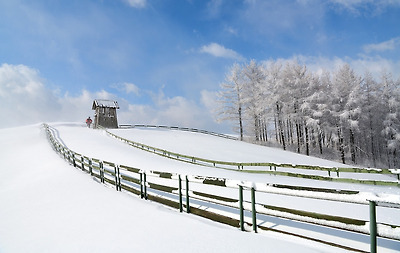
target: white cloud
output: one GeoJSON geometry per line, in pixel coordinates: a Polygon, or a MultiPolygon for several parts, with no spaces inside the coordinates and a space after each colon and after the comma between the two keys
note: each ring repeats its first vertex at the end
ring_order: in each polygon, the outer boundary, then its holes
{"type": "Polygon", "coordinates": [[[364,46],[363,49],[366,53],[369,53],[373,51],[381,52],[385,51],[394,50],[395,48],[400,46],[400,37],[397,37],[380,43],[374,44],[369,44],[364,46]]]}
{"type": "Polygon", "coordinates": [[[349,11],[354,14],[358,15],[362,12],[371,14],[375,15],[382,14],[385,10],[386,9],[392,6],[400,6],[400,1],[394,0],[377,0],[379,1],[371,0],[330,0],[330,2],[341,8],[345,9],[349,11]]]}
{"type": "Polygon", "coordinates": [[[147,4],[147,0],[123,0],[130,6],[136,8],[145,8],[147,4]]]}
{"type": "Polygon", "coordinates": [[[132,83],[125,82],[123,83],[119,83],[111,85],[111,87],[117,89],[117,90],[125,93],[128,94],[132,93],[138,96],[140,95],[140,91],[139,87],[132,83]]]}
{"type": "Polygon", "coordinates": [[[23,65],[13,65],[3,64],[0,68],[0,97],[6,98],[7,95],[11,94],[15,94],[19,95],[22,94],[26,96],[31,97],[36,95],[37,91],[43,89],[42,81],[37,70],[29,68],[23,65]]]}
{"type": "Polygon", "coordinates": [[[238,36],[238,32],[237,29],[234,28],[230,26],[226,26],[224,30],[230,34],[233,35],[238,36]]]}
{"type": "Polygon", "coordinates": [[[330,0],[330,2],[344,6],[346,8],[351,9],[361,4],[371,3],[371,0],[330,0]]]}
{"type": "Polygon", "coordinates": [[[240,23],[237,23],[243,33],[253,33],[249,36],[254,36],[267,35],[267,41],[283,34],[287,36],[296,32],[301,34],[311,28],[315,31],[322,29],[322,25],[324,22],[325,6],[322,1],[280,1],[276,0],[272,1],[264,1],[250,0],[245,2],[244,7],[239,14],[240,23]],[[243,27],[239,25],[243,23],[243,27]]]}
{"type": "MultiPolygon", "coordinates": [[[[72,95],[68,93],[61,95],[57,91],[46,87],[46,80],[40,76],[39,71],[24,65],[14,65],[4,64],[0,66],[0,115],[2,115],[2,120],[0,123],[0,128],[11,127],[44,122],[84,122],[87,117],[93,115],[91,108],[94,99],[98,98],[115,100],[119,101],[120,109],[118,112],[118,119],[119,123],[131,124],[151,124],[174,125],[201,128],[210,130],[214,130],[218,127],[213,119],[208,107],[212,104],[210,94],[202,92],[202,105],[196,102],[180,96],[168,97],[163,93],[162,89],[156,94],[149,92],[144,92],[152,94],[153,104],[142,105],[132,104],[128,101],[117,96],[105,90],[101,90],[94,92],[83,90],[78,95],[72,95]]],[[[138,92],[138,88],[134,85],[130,83],[123,83],[119,86],[131,92],[138,92]]]]}
{"type": "Polygon", "coordinates": [[[232,49],[228,49],[223,46],[216,43],[210,43],[209,45],[205,45],[201,47],[200,52],[203,53],[207,53],[212,55],[216,57],[226,58],[239,60],[243,60],[245,58],[233,50],[232,49]]]}
{"type": "MultiPolygon", "coordinates": [[[[153,103],[145,105],[141,104],[131,104],[127,101],[124,100],[119,103],[121,108],[118,114],[118,119],[121,124],[148,124],[163,125],[198,128],[217,131],[218,126],[212,116],[212,114],[205,103],[199,104],[194,101],[181,96],[167,97],[161,89],[156,93],[149,92],[151,95],[153,103]]],[[[203,97],[204,93],[202,92],[201,96],[203,97]]]]}
{"type": "Polygon", "coordinates": [[[207,11],[210,18],[216,18],[220,13],[223,2],[223,0],[211,0],[211,1],[207,3],[207,11]]]}
{"type": "Polygon", "coordinates": [[[380,1],[372,0],[330,0],[330,2],[343,5],[344,6],[350,8],[353,6],[359,6],[367,4],[373,4],[377,6],[386,6],[384,7],[391,6],[400,5],[400,2],[397,0],[378,0],[380,1]]]}
{"type": "Polygon", "coordinates": [[[177,125],[191,127],[200,127],[197,125],[203,125],[205,119],[209,117],[200,106],[193,101],[183,97],[182,96],[166,97],[161,88],[157,94],[152,94],[153,104],[154,104],[155,118],[158,124],[162,124],[177,125]]]}
{"type": "Polygon", "coordinates": [[[53,105],[57,100],[53,93],[44,87],[43,80],[39,75],[37,70],[21,65],[12,65],[4,64],[0,66],[0,114],[2,117],[1,127],[13,126],[41,121],[47,117],[47,109],[52,110],[56,109],[58,107],[53,105]]]}
{"type": "Polygon", "coordinates": [[[24,65],[14,65],[4,64],[0,66],[0,115],[2,115],[2,120],[0,127],[10,127],[43,122],[62,121],[71,121],[84,122],[87,116],[92,114],[91,107],[92,103],[95,98],[112,99],[116,97],[114,95],[103,90],[93,93],[82,89],[80,94],[73,96],[68,93],[61,95],[56,90],[46,87],[45,80],[40,75],[39,71],[24,65]]]}
{"type": "Polygon", "coordinates": [[[217,92],[210,91],[206,90],[202,90],[201,93],[201,102],[209,111],[213,111],[218,107],[217,98],[217,92]]]}
{"type": "Polygon", "coordinates": [[[353,58],[347,57],[343,58],[335,57],[331,58],[325,57],[319,57],[311,56],[297,55],[293,57],[286,59],[278,59],[283,62],[290,60],[297,60],[301,63],[306,65],[308,69],[315,73],[321,73],[324,71],[335,71],[343,64],[347,63],[360,75],[364,75],[365,71],[369,71],[375,78],[379,78],[383,71],[391,73],[394,79],[400,78],[400,60],[395,61],[377,56],[371,57],[362,55],[358,58],[353,58]]]}

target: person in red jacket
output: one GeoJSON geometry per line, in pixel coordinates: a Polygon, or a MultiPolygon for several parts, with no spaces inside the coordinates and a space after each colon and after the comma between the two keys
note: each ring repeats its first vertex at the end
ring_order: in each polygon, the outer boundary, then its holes
{"type": "Polygon", "coordinates": [[[92,122],[92,118],[91,120],[90,116],[86,119],[86,123],[88,127],[89,129],[92,122]]]}

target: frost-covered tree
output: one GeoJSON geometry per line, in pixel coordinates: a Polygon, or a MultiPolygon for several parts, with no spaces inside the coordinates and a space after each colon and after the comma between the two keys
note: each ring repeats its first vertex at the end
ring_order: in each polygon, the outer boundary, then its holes
{"type": "Polygon", "coordinates": [[[225,82],[221,83],[220,86],[221,89],[218,94],[218,102],[220,103],[219,114],[219,120],[227,120],[235,122],[238,125],[233,129],[238,130],[240,136],[240,140],[243,140],[244,131],[243,122],[243,116],[244,114],[243,109],[244,98],[243,100],[244,78],[243,73],[241,67],[236,62],[230,69],[228,73],[225,78],[225,82]]]}
{"type": "Polygon", "coordinates": [[[370,160],[372,159],[372,163],[375,168],[377,165],[377,161],[379,158],[379,144],[383,138],[380,138],[380,129],[382,129],[382,122],[381,118],[383,114],[381,103],[380,99],[379,99],[381,91],[380,91],[378,83],[374,79],[371,73],[367,71],[364,75],[361,85],[361,93],[362,99],[361,103],[363,111],[360,118],[360,130],[362,134],[361,140],[364,140],[360,143],[363,148],[361,154],[365,154],[366,158],[370,160]]]}
{"type": "Polygon", "coordinates": [[[338,146],[341,156],[342,163],[345,163],[345,151],[349,145],[352,160],[354,163],[356,158],[355,141],[355,135],[358,130],[359,117],[361,113],[360,104],[360,88],[361,78],[357,76],[348,64],[345,64],[340,67],[338,71],[334,73],[332,91],[332,95],[331,114],[337,129],[337,134],[338,146]],[[348,146],[346,139],[348,133],[348,146]]]}
{"type": "Polygon", "coordinates": [[[399,82],[395,83],[392,78],[390,74],[384,72],[381,77],[381,83],[383,92],[382,95],[383,106],[384,106],[386,112],[384,117],[382,133],[386,140],[387,153],[389,166],[391,165],[396,166],[398,165],[398,154],[400,147],[400,105],[399,82]]]}
{"type": "Polygon", "coordinates": [[[369,161],[375,166],[399,166],[400,140],[400,80],[394,82],[390,74],[383,73],[378,83],[369,73],[365,73],[362,79],[348,64],[342,65],[336,72],[325,71],[321,73],[313,73],[307,70],[306,66],[300,64],[296,61],[289,61],[283,65],[281,61],[275,61],[271,60],[262,64],[253,60],[243,65],[234,64],[230,69],[221,88],[219,99],[221,103],[220,114],[220,119],[234,121],[242,139],[246,136],[253,136],[255,141],[270,142],[275,140],[268,138],[268,131],[275,134],[275,139],[284,149],[289,149],[308,154],[316,153],[330,158],[339,153],[340,160],[344,163],[349,156],[353,163],[369,161]]]}
{"type": "Polygon", "coordinates": [[[281,97],[281,87],[283,86],[282,73],[282,66],[279,62],[269,61],[265,66],[265,82],[263,94],[269,94],[266,98],[268,113],[273,115],[274,120],[274,124],[276,140],[277,142],[281,143],[284,150],[286,149],[286,143],[284,131],[283,117],[283,103],[281,97]]]}
{"type": "Polygon", "coordinates": [[[250,131],[253,132],[256,141],[260,140],[262,120],[265,113],[265,106],[262,86],[265,84],[265,78],[264,71],[262,65],[258,64],[255,60],[251,60],[249,63],[243,66],[243,70],[244,82],[243,91],[244,95],[243,98],[246,113],[248,118],[251,122],[249,123],[250,131]]]}
{"type": "MultiPolygon", "coordinates": [[[[327,114],[329,113],[328,109],[329,99],[328,90],[330,81],[328,72],[325,72],[320,76],[314,74],[309,77],[309,89],[310,91],[305,99],[301,108],[304,116],[305,123],[306,129],[311,129],[311,133],[312,143],[314,147],[317,146],[320,154],[324,153],[323,152],[323,146],[325,134],[326,122],[327,114]]],[[[307,138],[306,139],[306,154],[309,155],[309,150],[307,138]]],[[[305,131],[307,136],[308,131],[305,131]]]]}
{"type": "MultiPolygon", "coordinates": [[[[281,94],[281,100],[285,105],[289,131],[291,140],[294,134],[296,138],[297,153],[301,153],[301,147],[304,141],[308,146],[308,129],[305,123],[305,114],[307,107],[307,98],[311,95],[310,84],[310,77],[307,72],[306,66],[302,66],[296,61],[291,61],[286,64],[282,74],[283,80],[280,92],[281,94]]],[[[306,150],[308,150],[307,146],[306,150]]]]}

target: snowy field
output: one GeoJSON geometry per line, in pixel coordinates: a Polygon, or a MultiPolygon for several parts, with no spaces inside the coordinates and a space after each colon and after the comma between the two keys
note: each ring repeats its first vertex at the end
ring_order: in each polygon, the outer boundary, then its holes
{"type": "Polygon", "coordinates": [[[109,131],[119,136],[155,147],[178,153],[212,160],[234,162],[264,162],[279,163],[300,164],[336,167],[347,167],[338,163],[312,157],[308,157],[294,153],[274,148],[266,147],[255,145],[249,143],[226,139],[210,135],[198,133],[164,129],[158,128],[133,128],[129,129],[110,129],[109,131]]]}
{"type": "MultiPolygon", "coordinates": [[[[339,252],[343,250],[314,242],[271,232],[265,232],[258,234],[241,232],[234,228],[206,220],[190,214],[182,214],[158,204],[144,201],[134,196],[118,192],[93,180],[86,174],[72,167],[56,154],[47,140],[43,128],[39,125],[0,130],[1,155],[0,200],[3,204],[0,210],[0,252],[161,252],[293,252],[293,248],[298,252],[339,252]]],[[[263,183],[274,183],[355,190],[372,193],[378,196],[390,194],[400,198],[400,188],[324,182],[260,174],[250,174],[195,165],[164,158],[132,147],[109,136],[103,131],[88,129],[80,124],[51,123],[59,141],[71,149],[87,156],[147,170],[174,172],[186,175],[198,175],[219,177],[263,183]]],[[[211,136],[177,131],[131,129],[112,131],[131,140],[177,152],[215,160],[262,162],[268,161],[329,166],[342,166],[332,162],[291,153],[211,136]]],[[[344,204],[340,206],[318,205],[311,200],[308,207],[314,211],[327,210],[333,215],[337,214],[368,219],[368,205],[351,210],[344,204]]],[[[273,204],[290,207],[309,204],[302,202],[301,204],[291,197],[266,196],[266,199],[273,204]]],[[[400,252],[400,242],[378,239],[378,252],[400,252]]],[[[382,215],[377,209],[380,221],[400,225],[400,216],[398,211],[388,211],[382,215]]],[[[338,233],[337,240],[349,240],[348,245],[365,247],[365,240],[342,239],[338,233]]]]}
{"type": "MultiPolygon", "coordinates": [[[[192,156],[198,158],[225,162],[246,163],[266,163],[314,166],[325,167],[348,168],[355,167],[344,164],[317,158],[282,150],[282,149],[256,145],[250,143],[227,139],[201,133],[180,131],[162,128],[143,128],[137,127],[128,129],[111,129],[108,131],[122,138],[130,140],[153,147],[188,156],[192,156]]],[[[384,175],[363,173],[340,173],[342,178],[348,178],[368,180],[397,181],[393,175],[382,174],[384,175]]],[[[322,176],[327,176],[327,171],[310,170],[286,168],[280,167],[278,171],[284,171],[305,174],[310,174],[322,176]]],[[[245,169],[254,170],[269,170],[269,166],[245,166],[245,169]]],[[[220,167],[235,168],[235,166],[229,166],[219,165],[220,167]]]]}

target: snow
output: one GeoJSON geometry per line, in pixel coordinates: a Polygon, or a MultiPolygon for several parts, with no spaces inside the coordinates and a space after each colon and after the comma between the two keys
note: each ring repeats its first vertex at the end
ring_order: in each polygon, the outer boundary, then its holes
{"type": "MultiPolygon", "coordinates": [[[[266,252],[293,252],[293,248],[298,252],[341,252],[341,249],[299,238],[271,232],[266,232],[258,234],[242,232],[237,229],[168,208],[162,205],[142,200],[138,197],[116,191],[99,183],[88,175],[68,164],[53,151],[40,124],[0,130],[0,171],[0,202],[3,203],[0,209],[0,252],[168,252],[266,252]]],[[[248,174],[194,165],[168,159],[134,148],[106,135],[104,131],[88,129],[80,124],[71,124],[60,123],[51,125],[55,127],[54,133],[60,141],[73,150],[91,157],[139,168],[145,171],[155,170],[179,173],[183,175],[198,175],[229,178],[234,182],[261,189],[267,183],[278,183],[316,186],[311,180],[301,180],[276,176],[248,174]]],[[[363,190],[360,197],[378,196],[388,201],[399,201],[400,189],[391,187],[367,186],[320,182],[318,186],[363,190]]],[[[219,142],[219,138],[208,139],[204,134],[183,147],[191,152],[190,148],[202,142],[210,142],[220,147],[222,155],[227,155],[229,148],[236,149],[229,140],[225,140],[225,145],[219,142]]],[[[147,138],[145,144],[151,145],[154,139],[166,138],[165,145],[176,146],[186,133],[180,132],[171,139],[166,135],[158,135],[152,139],[145,133],[143,138],[147,138]]],[[[280,196],[276,198],[266,195],[268,201],[279,203],[289,208],[300,204],[290,196],[280,196]]],[[[346,204],[342,207],[326,205],[322,207],[334,213],[348,209],[346,204]]],[[[389,213],[383,218],[394,225],[393,220],[400,220],[397,213],[389,213]]],[[[208,158],[209,151],[198,147],[196,155],[208,158]]],[[[382,248],[382,252],[394,252],[400,248],[400,243],[388,248],[382,248]]],[[[289,153],[285,153],[294,163],[305,162],[299,158],[290,158],[289,153]]],[[[311,209],[322,210],[311,201],[311,209]]],[[[353,246],[360,243],[349,241],[353,246]]],[[[387,229],[389,234],[391,230],[382,226],[382,230],[387,229]]],[[[348,212],[355,213],[357,208],[348,212]]],[[[226,194],[231,194],[228,188],[226,194]]]]}
{"type": "MultiPolygon", "coordinates": [[[[142,169],[148,173],[153,170],[176,173],[183,175],[195,175],[251,182],[256,182],[262,190],[263,184],[283,184],[325,188],[355,190],[362,192],[353,196],[338,195],[343,201],[359,203],[360,201],[365,203],[367,197],[371,197],[371,190],[373,195],[392,194],[400,195],[400,189],[396,187],[386,187],[367,185],[358,185],[299,179],[265,174],[243,173],[212,168],[180,162],[175,160],[167,159],[139,149],[134,148],[107,135],[105,131],[93,130],[82,127],[74,127],[56,124],[56,135],[62,136],[63,143],[76,152],[83,153],[88,156],[105,160],[142,169]]],[[[184,146],[187,152],[197,152],[198,156],[205,156],[214,145],[220,145],[220,151],[214,149],[222,155],[229,150],[236,150],[226,159],[233,159],[243,148],[245,154],[254,155],[245,151],[250,146],[256,153],[257,147],[266,150],[259,146],[202,134],[177,131],[151,129],[151,134],[144,134],[148,142],[162,144],[165,136],[166,145],[177,147],[184,146]],[[167,131],[176,138],[168,137],[167,131]],[[208,139],[207,144],[205,141],[199,142],[203,138],[208,139]],[[192,143],[195,148],[191,148],[187,143],[192,143]]],[[[331,202],[320,205],[309,199],[286,198],[262,194],[258,199],[264,200],[268,203],[295,209],[299,206],[307,205],[308,211],[320,212],[338,216],[345,215],[350,218],[358,218],[369,219],[368,213],[365,206],[360,206],[343,209],[331,202]],[[285,202],[279,201],[284,198],[285,202]]],[[[324,160],[295,154],[277,149],[273,149],[273,155],[266,152],[267,155],[272,156],[282,157],[281,163],[285,157],[299,163],[309,162],[316,165],[321,160],[326,163],[337,164],[324,160]],[[294,154],[295,158],[290,157],[294,154]]],[[[396,219],[397,211],[387,209],[379,217],[380,221],[399,225],[400,219],[396,219]]],[[[303,192],[301,194],[310,197],[323,197],[324,193],[303,192]]],[[[237,190],[226,192],[227,197],[237,197],[237,190]]],[[[261,157],[266,157],[265,152],[258,151],[261,157]]],[[[301,193],[290,191],[292,195],[297,196],[301,193]]],[[[284,193],[284,190],[276,190],[271,192],[284,193]]],[[[139,132],[146,133],[145,129],[139,132]]],[[[386,175],[371,174],[378,176],[386,175]]],[[[237,184],[234,180],[232,184],[237,184]]],[[[244,156],[245,160],[249,158],[244,156]]]]}
{"type": "Polygon", "coordinates": [[[338,163],[312,157],[308,157],[274,148],[260,146],[234,140],[229,140],[208,135],[190,132],[185,132],[161,129],[146,129],[134,128],[132,129],[112,129],[108,131],[121,137],[151,146],[177,153],[213,160],[231,162],[267,162],[281,164],[295,164],[316,165],[332,167],[343,167],[343,164],[338,163]],[[158,138],[154,138],[155,133],[158,138]]]}
{"type": "Polygon", "coordinates": [[[117,101],[108,100],[102,99],[96,99],[95,98],[93,106],[94,105],[96,107],[104,107],[115,108],[119,109],[119,107],[117,101]]]}

